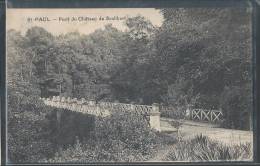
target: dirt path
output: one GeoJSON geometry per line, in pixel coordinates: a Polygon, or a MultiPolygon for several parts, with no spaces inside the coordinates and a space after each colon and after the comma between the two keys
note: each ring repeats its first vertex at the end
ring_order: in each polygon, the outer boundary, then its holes
{"type": "MultiPolygon", "coordinates": [[[[212,124],[196,122],[188,121],[184,121],[183,125],[180,128],[180,130],[183,140],[193,139],[196,135],[200,135],[201,134],[207,136],[213,140],[221,141],[224,144],[231,145],[249,142],[253,145],[252,143],[253,141],[253,133],[252,131],[248,131],[236,130],[219,128],[218,126],[212,124]]],[[[169,152],[174,148],[175,144],[172,144],[168,145],[164,145],[158,149],[157,153],[155,154],[153,158],[147,161],[149,162],[158,162],[165,161],[165,159],[169,152]]],[[[169,121],[173,120],[171,119],[162,118],[161,121],[161,126],[162,132],[173,133],[169,135],[176,136],[176,131],[177,131],[174,127],[170,125],[169,121]]]]}
{"type": "MultiPolygon", "coordinates": [[[[214,140],[221,141],[222,143],[230,145],[244,143],[248,142],[252,143],[253,141],[253,132],[251,131],[236,130],[230,129],[219,128],[219,127],[213,124],[197,122],[189,121],[184,121],[182,126],[180,127],[180,131],[182,135],[184,140],[193,138],[194,137],[201,134],[207,136],[212,139],[214,140]]],[[[162,125],[167,124],[167,120],[168,121],[172,120],[163,118],[160,120],[163,122],[162,125]]],[[[169,125],[168,124],[167,128],[175,128],[169,125]]]]}

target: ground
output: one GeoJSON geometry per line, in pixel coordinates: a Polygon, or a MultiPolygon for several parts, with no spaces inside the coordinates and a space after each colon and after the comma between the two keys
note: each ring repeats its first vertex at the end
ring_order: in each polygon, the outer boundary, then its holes
{"type": "MultiPolygon", "coordinates": [[[[216,125],[207,123],[196,122],[187,120],[185,120],[181,126],[180,128],[180,132],[184,140],[189,139],[195,136],[195,135],[199,135],[201,134],[207,136],[212,139],[220,141],[225,144],[238,144],[248,142],[253,142],[253,133],[252,131],[248,131],[229,129],[220,128],[216,125]]],[[[172,130],[173,132],[177,130],[172,126],[171,126],[169,122],[173,119],[161,118],[161,124],[162,132],[172,130]]]]}
{"type": "MultiPolygon", "coordinates": [[[[186,140],[192,138],[197,135],[201,134],[207,136],[212,139],[215,140],[222,142],[224,144],[231,145],[249,142],[253,145],[253,132],[251,131],[236,130],[228,129],[221,128],[216,125],[207,123],[203,123],[186,120],[184,120],[179,130],[183,140],[186,140]]],[[[174,149],[174,144],[170,144],[172,145],[165,145],[159,149],[152,159],[149,160],[149,162],[163,161],[163,160],[168,153],[173,147],[174,149]]],[[[173,119],[163,118],[161,118],[161,126],[162,132],[168,133],[168,135],[171,135],[176,137],[177,129],[173,127],[169,122],[174,120],[173,119]]]]}

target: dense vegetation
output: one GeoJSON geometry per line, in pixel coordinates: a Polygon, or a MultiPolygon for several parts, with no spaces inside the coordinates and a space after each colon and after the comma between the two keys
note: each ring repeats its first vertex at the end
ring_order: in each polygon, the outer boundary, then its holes
{"type": "MultiPolygon", "coordinates": [[[[112,116],[107,118],[97,118],[95,124],[94,131],[89,133],[88,137],[84,137],[92,139],[79,140],[76,136],[76,144],[72,144],[65,150],[58,151],[55,156],[47,160],[43,160],[43,162],[73,162],[79,163],[94,162],[117,161],[126,162],[135,161],[142,161],[147,160],[155,149],[155,147],[159,145],[158,136],[152,131],[150,129],[147,122],[140,116],[136,114],[132,113],[123,113],[119,114],[112,114],[112,116]]],[[[74,131],[78,129],[78,127],[74,127],[74,131]]],[[[84,127],[81,126],[81,128],[87,128],[86,126],[84,127]]],[[[70,129],[66,132],[70,133],[70,129]]]]}
{"type": "Polygon", "coordinates": [[[248,143],[237,145],[232,145],[234,146],[222,144],[220,142],[212,140],[205,136],[199,135],[194,138],[190,140],[178,143],[169,153],[166,157],[165,161],[187,161],[185,162],[193,161],[235,161],[248,160],[248,161],[253,159],[252,146],[250,143],[248,143]]]}
{"type": "MultiPolygon", "coordinates": [[[[52,141],[43,136],[45,128],[49,133],[52,129],[46,129],[45,117],[52,110],[37,100],[39,96],[44,97],[59,95],[81,98],[109,101],[143,104],[161,103],[185,110],[188,107],[197,107],[209,109],[223,109],[225,120],[222,125],[228,128],[249,129],[249,119],[252,103],[251,88],[251,42],[250,11],[243,9],[220,8],[222,9],[161,9],[164,19],[162,27],[154,27],[150,21],[140,15],[124,21],[129,31],[122,32],[109,24],[103,29],[99,29],[88,35],[73,32],[58,36],[54,36],[41,27],[31,27],[23,36],[19,31],[9,30],[7,34],[8,96],[8,129],[9,157],[11,161],[36,161],[41,158],[45,158],[55,153],[52,146],[52,141]]],[[[107,158],[114,160],[125,159],[121,156],[111,156],[107,158]]],[[[131,144],[119,142],[120,148],[131,144]]]]}

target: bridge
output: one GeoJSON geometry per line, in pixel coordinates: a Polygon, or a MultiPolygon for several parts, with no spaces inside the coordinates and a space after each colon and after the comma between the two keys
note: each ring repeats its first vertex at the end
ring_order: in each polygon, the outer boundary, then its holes
{"type": "MultiPolygon", "coordinates": [[[[51,98],[40,98],[46,105],[51,106],[56,108],[60,108],[67,109],[71,111],[85,113],[83,114],[88,114],[97,116],[104,117],[110,116],[113,112],[118,111],[123,112],[127,111],[131,111],[135,113],[136,114],[142,115],[148,117],[150,126],[153,130],[154,129],[158,131],[161,131],[160,124],[160,119],[159,104],[153,104],[152,106],[146,105],[138,105],[121,103],[99,102],[98,103],[92,100],[88,101],[83,98],[79,100],[77,98],[63,97],[58,96],[54,96],[51,98]]],[[[58,118],[61,115],[57,115],[58,118]]]]}
{"type": "MultiPolygon", "coordinates": [[[[148,117],[149,123],[151,128],[161,132],[160,116],[161,112],[168,110],[175,111],[173,107],[160,106],[159,104],[155,103],[151,105],[140,105],[120,103],[102,102],[97,102],[93,100],[88,101],[84,98],[80,99],[67,97],[54,96],[50,98],[41,98],[45,104],[57,108],[61,108],[76,112],[80,112],[86,114],[103,117],[108,117],[114,112],[118,111],[122,112],[131,111],[138,115],[148,117]]],[[[190,120],[201,121],[213,122],[215,123],[221,121],[223,117],[222,111],[216,110],[193,109],[191,110],[186,110],[185,118],[190,120]]],[[[61,117],[58,114],[57,117],[61,117]]]]}

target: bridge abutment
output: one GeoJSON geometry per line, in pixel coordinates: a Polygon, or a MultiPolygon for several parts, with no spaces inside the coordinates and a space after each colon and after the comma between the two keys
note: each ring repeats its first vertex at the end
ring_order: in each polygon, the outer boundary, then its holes
{"type": "Polygon", "coordinates": [[[57,110],[56,113],[56,115],[58,127],[59,130],[61,127],[61,121],[62,111],[61,110],[57,110]]]}
{"type": "Polygon", "coordinates": [[[157,131],[161,131],[160,122],[160,115],[159,104],[155,103],[152,105],[152,111],[150,113],[150,126],[151,128],[156,130],[157,131]]]}

